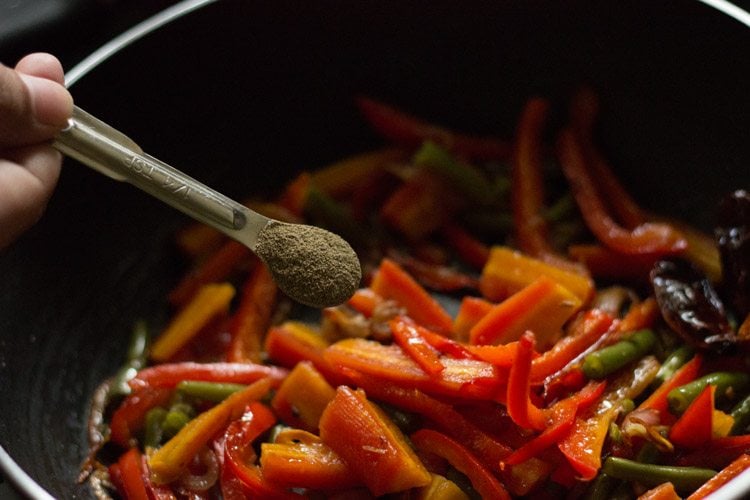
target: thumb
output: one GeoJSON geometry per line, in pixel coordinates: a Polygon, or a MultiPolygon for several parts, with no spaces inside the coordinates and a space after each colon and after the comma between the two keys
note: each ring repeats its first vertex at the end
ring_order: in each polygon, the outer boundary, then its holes
{"type": "Polygon", "coordinates": [[[51,139],[65,124],[72,111],[72,98],[64,86],[57,82],[43,77],[22,73],[0,64],[0,148],[16,147],[30,145],[51,139]]]}

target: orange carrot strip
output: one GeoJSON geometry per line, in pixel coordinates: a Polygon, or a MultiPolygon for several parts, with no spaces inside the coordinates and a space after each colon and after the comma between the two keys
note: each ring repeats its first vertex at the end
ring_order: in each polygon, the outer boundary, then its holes
{"type": "Polygon", "coordinates": [[[441,234],[447,243],[458,255],[462,259],[468,264],[477,270],[481,270],[486,263],[489,257],[489,247],[468,233],[463,228],[456,224],[447,224],[441,227],[441,234]]]}
{"type": "Polygon", "coordinates": [[[323,413],[320,420],[320,436],[323,442],[342,458],[356,477],[366,485],[373,495],[379,496],[384,494],[427,485],[431,479],[429,474],[407,442],[405,436],[381,410],[370,402],[362,391],[357,391],[345,386],[340,386],[337,390],[336,395],[323,413]]]}
{"type": "Polygon", "coordinates": [[[271,381],[267,379],[262,379],[231,395],[208,411],[202,413],[188,423],[173,437],[153,454],[149,459],[149,464],[152,474],[153,481],[158,484],[168,483],[178,478],[188,465],[197,452],[231,421],[239,417],[248,403],[258,400],[267,394],[271,387],[271,381]]]}
{"type": "Polygon", "coordinates": [[[681,498],[676,492],[674,486],[671,482],[666,482],[645,492],[639,496],[637,500],[680,500],[681,498]]]}
{"type": "Polygon", "coordinates": [[[167,360],[184,346],[211,320],[219,314],[227,311],[231,300],[235,293],[234,287],[228,283],[208,284],[201,287],[190,302],[175,316],[165,330],[156,340],[150,349],[150,356],[155,361],[162,362],[167,360]]]}
{"type": "Polygon", "coordinates": [[[370,288],[362,288],[355,291],[355,293],[348,299],[347,304],[366,317],[371,317],[375,309],[384,299],[370,288]]]}
{"type": "Polygon", "coordinates": [[[482,271],[480,279],[480,290],[485,298],[492,301],[499,301],[529,285],[540,276],[544,275],[563,286],[577,296],[580,301],[584,303],[590,299],[594,291],[594,285],[591,279],[582,275],[544,262],[507,247],[499,246],[493,246],[490,251],[490,257],[482,271]]]}
{"type": "Polygon", "coordinates": [[[739,475],[750,467],[750,455],[743,453],[732,462],[705,483],[697,490],[690,495],[686,500],[697,500],[705,498],[712,494],[731,480],[739,475]]]}
{"type": "Polygon", "coordinates": [[[313,364],[308,361],[302,361],[296,365],[278,389],[271,403],[276,413],[288,424],[313,432],[317,431],[320,417],[325,408],[335,395],[335,389],[328,383],[320,372],[316,370],[313,364]]]}
{"type": "Polygon", "coordinates": [[[452,330],[454,338],[460,341],[468,341],[471,328],[483,318],[493,307],[493,303],[478,297],[464,296],[459,307],[458,312],[454,321],[452,330]]]}
{"type": "Polygon", "coordinates": [[[248,361],[258,363],[262,361],[262,355],[261,350],[264,336],[270,324],[278,289],[268,268],[264,265],[256,265],[244,283],[240,302],[229,326],[231,341],[228,351],[227,358],[229,362],[244,362],[248,361]]]}
{"type": "Polygon", "coordinates": [[[563,324],[581,307],[581,301],[572,293],[546,276],[542,275],[529,285],[493,307],[470,331],[470,343],[475,344],[492,344],[512,342],[518,339],[524,331],[531,330],[538,336],[542,344],[549,345],[560,337],[563,324]]]}
{"type": "Polygon", "coordinates": [[[371,289],[384,298],[394,300],[406,309],[409,316],[418,323],[428,328],[434,329],[440,332],[450,332],[452,327],[452,319],[439,302],[435,299],[405,271],[393,261],[386,258],[381,263],[371,283],[371,289]]]}
{"type": "Polygon", "coordinates": [[[471,345],[467,346],[468,350],[479,359],[500,367],[510,368],[516,362],[518,350],[519,341],[514,341],[506,344],[492,345],[471,345]]]}

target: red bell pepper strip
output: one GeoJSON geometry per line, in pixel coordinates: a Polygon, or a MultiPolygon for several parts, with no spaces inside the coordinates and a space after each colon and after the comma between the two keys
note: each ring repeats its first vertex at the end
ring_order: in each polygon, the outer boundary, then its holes
{"type": "Polygon", "coordinates": [[[463,397],[471,399],[494,399],[504,387],[505,380],[502,373],[490,364],[479,360],[443,357],[441,361],[444,367],[438,376],[430,376],[397,345],[384,345],[375,341],[358,338],[348,338],[332,344],[325,352],[325,360],[339,371],[345,367],[401,385],[410,385],[431,394],[463,397]]]}
{"type": "Polygon", "coordinates": [[[168,402],[172,394],[172,388],[146,387],[134,392],[125,398],[113,414],[110,423],[110,440],[122,447],[126,448],[131,446],[131,438],[145,425],[145,415],[152,408],[164,405],[168,402]]]}
{"type": "Polygon", "coordinates": [[[535,385],[541,383],[549,376],[562,369],[595,342],[613,326],[614,320],[609,314],[597,309],[592,309],[587,311],[573,323],[572,330],[558,341],[549,349],[533,360],[530,375],[531,383],[535,385]]]}
{"type": "Polygon", "coordinates": [[[675,418],[669,411],[667,397],[670,391],[687,383],[695,379],[700,372],[703,357],[699,354],[695,354],[692,359],[679,368],[671,378],[663,383],[645,400],[638,406],[637,410],[653,409],[659,412],[661,424],[670,425],[675,422],[675,418]]]}
{"type": "Polygon", "coordinates": [[[461,343],[419,325],[414,325],[420,335],[434,348],[441,353],[445,354],[453,358],[460,359],[482,359],[471,351],[472,347],[461,343]]]}
{"type": "Polygon", "coordinates": [[[566,128],[561,132],[558,144],[558,151],[561,165],[586,224],[601,242],[608,247],[627,254],[674,254],[687,249],[687,243],[680,233],[667,224],[645,223],[630,230],[623,228],[606,212],[603,194],[597,192],[592,175],[587,170],[586,162],[580,144],[572,130],[566,128]]]}
{"type": "Polygon", "coordinates": [[[438,301],[434,298],[405,271],[393,261],[387,258],[382,260],[371,284],[371,289],[384,298],[393,300],[402,306],[406,308],[408,315],[418,323],[426,327],[435,329],[439,332],[450,332],[452,327],[452,319],[438,301]]]}
{"type": "Polygon", "coordinates": [[[542,174],[542,165],[543,157],[542,146],[544,128],[550,103],[545,99],[537,97],[527,101],[520,116],[516,133],[514,157],[512,164],[511,196],[513,221],[518,249],[523,252],[550,264],[586,275],[586,269],[558,254],[548,242],[546,222],[543,215],[544,203],[544,182],[542,174]]]}
{"type": "Polygon", "coordinates": [[[685,411],[670,428],[668,438],[674,444],[681,447],[693,449],[701,447],[711,441],[712,437],[712,426],[714,406],[714,395],[717,387],[713,385],[707,385],[701,393],[693,400],[685,411]]]}
{"type": "Polygon", "coordinates": [[[264,265],[256,265],[246,280],[242,292],[240,302],[232,318],[229,328],[231,336],[231,341],[226,359],[231,362],[249,362],[260,363],[262,359],[262,352],[263,338],[270,324],[278,289],[268,268],[264,265]]]}
{"type": "Polygon", "coordinates": [[[595,147],[593,139],[593,131],[599,108],[599,103],[596,94],[589,89],[581,89],[571,102],[571,124],[579,141],[583,153],[588,163],[588,166],[600,192],[607,193],[607,203],[626,227],[631,228],[638,226],[646,222],[645,214],[619,181],[599,151],[595,147]]]}
{"type": "Polygon", "coordinates": [[[424,337],[414,324],[414,323],[403,317],[399,316],[390,321],[389,325],[392,332],[394,341],[398,345],[429,375],[437,375],[445,368],[440,361],[439,352],[431,345],[426,341],[424,337]]]}
{"type": "Polygon", "coordinates": [[[509,415],[516,424],[525,429],[543,430],[547,425],[547,421],[543,410],[534,405],[530,397],[530,372],[535,343],[533,333],[527,331],[521,337],[518,344],[516,359],[510,370],[506,403],[509,415]]]}
{"type": "Polygon", "coordinates": [[[429,123],[390,106],[367,97],[361,96],[356,102],[364,117],[373,128],[387,139],[404,146],[417,147],[427,140],[431,140],[461,156],[476,160],[492,160],[508,158],[511,148],[507,142],[493,137],[479,137],[458,133],[429,123]]]}
{"type": "Polygon", "coordinates": [[[487,464],[497,464],[512,452],[511,448],[485,432],[460,413],[451,405],[432,397],[417,389],[398,386],[389,381],[366,375],[355,370],[343,369],[346,376],[358,387],[364,390],[370,398],[388,403],[405,410],[419,414],[433,422],[443,431],[467,446],[487,464]]]}
{"type": "Polygon", "coordinates": [[[224,468],[231,472],[241,483],[243,492],[249,494],[249,498],[264,498],[284,500],[301,498],[299,496],[291,493],[285,489],[271,484],[263,478],[262,472],[259,466],[255,464],[257,458],[252,443],[261,435],[270,429],[276,422],[276,418],[271,410],[261,403],[255,402],[250,404],[248,410],[243,417],[229,424],[224,434],[224,468]]]}
{"type": "Polygon", "coordinates": [[[277,388],[289,372],[285,369],[280,367],[249,363],[227,363],[221,362],[211,363],[181,362],[151,366],[140,371],[128,383],[132,390],[137,391],[147,387],[154,388],[173,388],[181,381],[186,380],[248,384],[267,377],[271,380],[273,386],[277,388]]]}
{"type": "Polygon", "coordinates": [[[660,258],[656,254],[625,254],[597,244],[580,244],[568,246],[568,253],[572,259],[584,265],[594,277],[602,279],[616,280],[620,281],[624,280],[637,283],[644,283],[648,281],[648,275],[655,262],[660,258]]]}
{"type": "Polygon", "coordinates": [[[553,408],[552,413],[551,424],[543,430],[541,434],[514,451],[511,455],[501,462],[501,467],[519,464],[537,455],[542,451],[554,445],[567,435],[573,427],[578,406],[575,400],[565,400],[553,408]]]}
{"type": "Polygon", "coordinates": [[[178,307],[186,304],[199,288],[206,284],[224,281],[242,264],[252,260],[252,253],[245,245],[232,240],[225,243],[214,253],[183,278],[169,294],[168,299],[171,304],[178,307]]]}
{"type": "Polygon", "coordinates": [[[131,448],[122,455],[121,455],[116,464],[115,474],[112,475],[123,497],[129,500],[149,500],[149,498],[141,467],[141,455],[137,448],[131,448]]]}
{"type": "Polygon", "coordinates": [[[421,429],[410,436],[411,440],[418,449],[444,458],[455,468],[467,476],[475,490],[484,498],[498,499],[498,500],[511,498],[507,491],[500,481],[463,445],[446,435],[430,429],[421,429]]]}
{"type": "Polygon", "coordinates": [[[486,263],[489,257],[489,247],[471,235],[456,223],[442,225],[440,232],[447,245],[452,248],[461,259],[476,270],[481,270],[486,263]]]}
{"type": "Polygon", "coordinates": [[[466,348],[477,358],[492,364],[497,367],[509,368],[516,363],[518,350],[519,341],[515,341],[504,344],[494,345],[470,345],[466,348]]]}
{"type": "Polygon", "coordinates": [[[720,488],[749,468],[750,468],[750,455],[743,453],[730,464],[720,471],[689,496],[686,500],[697,500],[705,498],[714,493],[720,488]]]}
{"type": "Polygon", "coordinates": [[[677,465],[702,467],[716,469],[723,469],[741,454],[750,454],[750,434],[742,435],[722,437],[712,439],[709,443],[702,447],[678,457],[675,461],[677,465]]]}
{"type": "Polygon", "coordinates": [[[478,279],[448,266],[439,264],[426,262],[410,256],[395,252],[389,252],[388,255],[411,275],[423,286],[431,290],[439,292],[455,292],[468,289],[476,290],[478,287],[478,279]]]}
{"type": "Polygon", "coordinates": [[[290,182],[286,186],[279,199],[279,204],[292,214],[298,217],[302,217],[307,198],[310,188],[312,178],[309,172],[303,172],[298,175],[290,182]]]}

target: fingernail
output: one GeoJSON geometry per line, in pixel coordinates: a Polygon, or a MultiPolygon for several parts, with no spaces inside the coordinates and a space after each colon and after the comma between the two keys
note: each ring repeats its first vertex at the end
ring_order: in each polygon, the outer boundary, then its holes
{"type": "Polygon", "coordinates": [[[68,91],[61,85],[53,81],[20,73],[18,74],[27,87],[32,103],[32,108],[35,120],[40,124],[49,126],[60,127],[65,125],[72,112],[73,101],[68,91]]]}

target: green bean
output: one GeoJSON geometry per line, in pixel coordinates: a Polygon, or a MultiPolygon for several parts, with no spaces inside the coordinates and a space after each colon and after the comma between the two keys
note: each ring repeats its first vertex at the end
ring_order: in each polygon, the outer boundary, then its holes
{"type": "Polygon", "coordinates": [[[611,497],[611,492],[619,485],[620,480],[606,474],[600,472],[597,476],[591,483],[585,494],[585,500],[609,500],[611,497]]]}
{"type": "Polygon", "coordinates": [[[230,395],[243,389],[248,386],[241,384],[185,380],[178,383],[177,390],[183,394],[198,399],[214,402],[220,402],[230,395]]]}
{"type": "Polygon", "coordinates": [[[602,472],[613,477],[629,481],[635,481],[649,487],[654,487],[665,482],[671,482],[678,493],[684,494],[691,493],[716,474],[715,470],[693,467],[686,467],[646,464],[617,457],[608,457],[603,464],[602,472]]]}
{"type": "Polygon", "coordinates": [[[131,390],[127,382],[134,377],[138,371],[146,365],[149,334],[145,322],[139,320],[132,331],[128,346],[126,361],[113,377],[111,396],[122,396],[129,395],[131,390]]]}
{"type": "Polygon", "coordinates": [[[750,423],[750,395],[748,395],[733,407],[730,413],[734,420],[733,426],[730,433],[735,435],[744,433],[750,423]]]}
{"type": "Polygon", "coordinates": [[[162,426],[165,418],[168,412],[165,408],[157,407],[148,411],[145,418],[144,435],[144,446],[149,447],[157,447],[161,442],[163,435],[163,431],[162,426]]]}
{"type": "Polygon", "coordinates": [[[169,439],[173,436],[192,419],[193,413],[193,409],[189,406],[182,403],[177,403],[172,406],[166,414],[162,423],[162,430],[165,438],[169,439]]]}
{"type": "Polygon", "coordinates": [[[669,406],[671,412],[677,415],[681,414],[707,385],[716,385],[716,397],[717,401],[726,401],[734,399],[740,393],[744,392],[750,385],[750,375],[742,372],[714,372],[674,389],[668,393],[667,398],[669,406]]]}
{"type": "Polygon", "coordinates": [[[601,379],[618,370],[628,364],[642,357],[650,351],[656,343],[656,336],[652,330],[640,330],[617,343],[599,350],[591,353],[584,358],[583,371],[588,378],[595,379],[601,379]]]}
{"type": "Polygon", "coordinates": [[[662,364],[657,374],[654,382],[654,386],[659,386],[671,378],[681,366],[691,359],[694,353],[694,349],[690,345],[685,344],[671,352],[662,364]]]}
{"type": "Polygon", "coordinates": [[[426,141],[414,155],[413,164],[426,167],[444,179],[471,200],[483,205],[488,205],[492,203],[495,197],[495,191],[492,185],[481,171],[470,165],[459,162],[447,151],[431,141],[426,141]]]}
{"type": "Polygon", "coordinates": [[[338,234],[356,246],[368,246],[371,241],[371,236],[360,223],[356,220],[345,206],[318,189],[310,188],[306,199],[304,208],[305,212],[315,223],[325,227],[338,234]]]}

